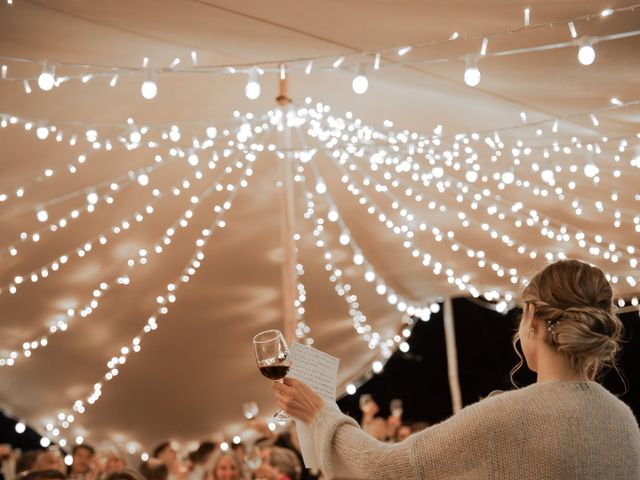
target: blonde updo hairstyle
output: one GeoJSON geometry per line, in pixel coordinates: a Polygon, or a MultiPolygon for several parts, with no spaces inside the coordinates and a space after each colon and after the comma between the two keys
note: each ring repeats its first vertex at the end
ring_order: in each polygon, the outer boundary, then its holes
{"type": "MultiPolygon", "coordinates": [[[[575,372],[591,380],[595,380],[604,366],[616,368],[616,359],[621,347],[622,323],[612,311],[612,288],[602,271],[598,268],[576,260],[564,260],[549,265],[533,277],[524,290],[522,300],[525,305],[530,304],[534,307],[533,321],[539,321],[547,332],[547,342],[554,348],[568,357],[575,372]]],[[[514,374],[523,364],[523,359],[516,347],[519,336],[517,332],[512,341],[520,360],[511,373],[512,384],[514,374]]]]}

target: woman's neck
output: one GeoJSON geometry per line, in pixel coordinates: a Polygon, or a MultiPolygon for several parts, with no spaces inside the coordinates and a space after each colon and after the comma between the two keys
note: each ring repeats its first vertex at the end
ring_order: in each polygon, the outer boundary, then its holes
{"type": "Polygon", "coordinates": [[[588,381],[587,377],[575,371],[567,357],[561,353],[550,349],[543,349],[539,354],[537,364],[537,383],[553,381],[588,381]]]}

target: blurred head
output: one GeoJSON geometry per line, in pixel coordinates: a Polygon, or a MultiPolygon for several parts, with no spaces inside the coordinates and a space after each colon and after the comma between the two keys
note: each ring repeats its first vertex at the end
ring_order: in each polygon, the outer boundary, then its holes
{"type": "MultiPolygon", "coordinates": [[[[519,329],[514,338],[514,345],[520,339],[525,359],[530,370],[537,372],[539,354],[545,347],[561,353],[568,359],[575,374],[591,380],[595,379],[603,366],[615,366],[616,356],[620,349],[622,326],[621,322],[612,312],[612,288],[602,271],[585,263],[574,260],[558,261],[546,267],[532,278],[524,290],[522,298],[524,304],[523,313],[519,329]]],[[[522,364],[522,360],[513,370],[512,375],[522,364]]]]}
{"type": "Polygon", "coordinates": [[[95,454],[95,449],[88,445],[83,444],[81,445],[77,445],[73,447],[72,452],[73,464],[72,462],[71,471],[75,474],[82,474],[88,471],[90,467],[92,461],[95,454]]]}
{"type": "Polygon", "coordinates": [[[214,480],[235,480],[240,478],[241,470],[241,465],[236,456],[232,451],[222,452],[224,451],[218,451],[214,454],[213,461],[213,466],[212,471],[214,480]]]}
{"type": "Polygon", "coordinates": [[[375,417],[365,428],[366,432],[378,440],[383,441],[387,440],[387,436],[388,430],[386,421],[380,417],[375,417]]]}
{"type": "Polygon", "coordinates": [[[108,474],[113,472],[117,472],[126,469],[127,465],[125,461],[121,456],[116,453],[112,451],[108,451],[104,453],[104,460],[103,473],[108,474]]]}
{"type": "Polygon", "coordinates": [[[194,466],[199,465],[206,465],[209,463],[216,448],[216,444],[214,442],[206,441],[200,444],[197,450],[193,451],[189,456],[189,458],[192,462],[194,466]]]}
{"type": "Polygon", "coordinates": [[[282,474],[287,476],[291,480],[299,480],[302,469],[298,457],[292,450],[275,446],[270,449],[270,453],[268,457],[268,463],[282,474]]]}
{"type": "Polygon", "coordinates": [[[169,476],[169,470],[166,464],[161,460],[157,458],[152,458],[147,461],[142,463],[139,468],[140,473],[144,476],[146,480],[167,480],[169,476]]]}
{"type": "Polygon", "coordinates": [[[20,477],[19,476],[20,480],[67,480],[66,475],[58,470],[42,470],[38,471],[34,471],[26,474],[20,477]]]}
{"type": "Polygon", "coordinates": [[[403,424],[398,429],[396,435],[396,441],[401,442],[411,435],[412,431],[411,432],[411,427],[412,426],[403,424]]]}
{"type": "Polygon", "coordinates": [[[242,442],[237,444],[233,443],[231,446],[232,449],[238,458],[238,462],[243,463],[245,458],[246,450],[245,446],[242,442]]]}
{"type": "Polygon", "coordinates": [[[62,458],[58,452],[53,450],[45,450],[38,452],[35,462],[32,465],[31,470],[32,472],[48,470],[56,470],[66,475],[66,467],[62,458]]]}
{"type": "Polygon", "coordinates": [[[105,477],[104,480],[145,480],[145,477],[140,473],[134,470],[130,469],[123,469],[118,471],[112,472],[105,477]]]}
{"type": "Polygon", "coordinates": [[[152,453],[152,457],[160,460],[166,464],[171,465],[177,461],[177,453],[170,442],[168,441],[162,443],[155,447],[152,453]]]}
{"type": "Polygon", "coordinates": [[[28,450],[30,451],[23,452],[18,458],[16,462],[16,474],[32,470],[32,467],[38,457],[39,451],[35,450],[28,450]]]}

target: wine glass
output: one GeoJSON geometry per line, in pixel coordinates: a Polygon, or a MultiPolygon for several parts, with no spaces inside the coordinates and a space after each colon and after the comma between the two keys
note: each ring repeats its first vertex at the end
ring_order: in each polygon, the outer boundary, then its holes
{"type": "Polygon", "coordinates": [[[245,455],[245,462],[251,471],[252,472],[259,468],[262,463],[262,459],[261,450],[258,445],[252,445],[247,451],[245,455]]]}
{"type": "MultiPolygon", "coordinates": [[[[287,375],[291,364],[288,347],[282,333],[278,330],[268,330],[257,334],[253,339],[253,343],[257,364],[260,371],[265,377],[282,383],[283,378],[287,375]]],[[[292,418],[280,409],[274,416],[274,420],[281,425],[288,423],[292,418]]]]}
{"type": "Polygon", "coordinates": [[[258,415],[259,411],[258,406],[256,402],[245,402],[247,403],[243,403],[243,413],[246,419],[250,420],[254,418],[258,415]]]}
{"type": "Polygon", "coordinates": [[[392,399],[390,403],[390,410],[392,415],[397,417],[401,417],[403,412],[403,404],[401,399],[392,399]]]}

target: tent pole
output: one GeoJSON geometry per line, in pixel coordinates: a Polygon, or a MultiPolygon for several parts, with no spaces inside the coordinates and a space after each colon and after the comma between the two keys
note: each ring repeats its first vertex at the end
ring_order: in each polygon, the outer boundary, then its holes
{"type": "Polygon", "coordinates": [[[447,297],[444,303],[444,310],[443,314],[444,318],[445,337],[447,357],[448,375],[450,391],[451,396],[453,413],[459,412],[462,408],[461,390],[459,381],[457,357],[456,338],[455,333],[453,307],[451,297],[447,297]]]}
{"type": "Polygon", "coordinates": [[[294,302],[296,298],[297,282],[297,272],[296,268],[297,258],[296,246],[294,239],[295,212],[293,182],[293,160],[290,152],[292,144],[291,137],[291,130],[286,121],[289,106],[292,100],[288,96],[288,78],[285,67],[281,64],[279,80],[279,94],[276,100],[281,110],[284,128],[283,133],[283,145],[286,153],[280,160],[281,198],[281,238],[283,250],[282,275],[283,285],[283,332],[287,343],[291,344],[295,337],[296,321],[296,314],[294,302]]]}

